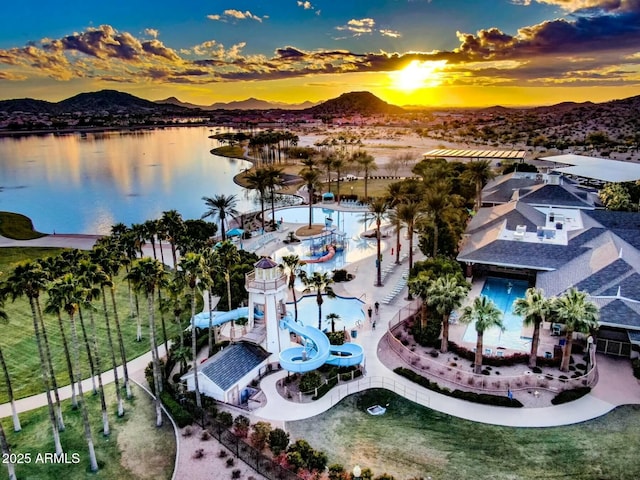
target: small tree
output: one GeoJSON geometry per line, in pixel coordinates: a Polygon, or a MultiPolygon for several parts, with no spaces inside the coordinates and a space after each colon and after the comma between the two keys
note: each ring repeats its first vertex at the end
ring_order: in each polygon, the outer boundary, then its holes
{"type": "Polygon", "coordinates": [[[250,426],[250,419],[243,415],[238,415],[234,420],[233,424],[234,430],[235,435],[241,438],[246,438],[248,434],[250,426]]]}
{"type": "Polygon", "coordinates": [[[269,447],[275,456],[279,455],[282,452],[288,447],[290,439],[289,434],[281,428],[276,428],[269,432],[268,441],[269,447]]]}
{"type": "Polygon", "coordinates": [[[259,450],[263,450],[266,446],[270,436],[272,429],[270,422],[259,421],[251,427],[252,431],[250,439],[254,447],[259,450]]]}

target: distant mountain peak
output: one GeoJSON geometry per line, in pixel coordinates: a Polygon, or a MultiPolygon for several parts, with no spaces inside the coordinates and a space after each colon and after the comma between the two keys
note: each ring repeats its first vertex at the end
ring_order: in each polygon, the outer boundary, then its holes
{"type": "Polygon", "coordinates": [[[339,97],[329,100],[311,108],[304,110],[310,113],[317,115],[360,115],[367,116],[385,114],[396,114],[405,113],[404,109],[398,106],[392,105],[382,100],[370,92],[366,91],[342,93],[339,97]]]}

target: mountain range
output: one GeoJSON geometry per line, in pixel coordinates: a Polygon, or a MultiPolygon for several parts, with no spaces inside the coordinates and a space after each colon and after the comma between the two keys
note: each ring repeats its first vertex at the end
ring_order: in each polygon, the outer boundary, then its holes
{"type": "Polygon", "coordinates": [[[319,104],[308,101],[297,104],[290,104],[282,102],[271,102],[251,97],[241,101],[232,101],[227,103],[221,102],[217,102],[210,105],[199,105],[181,101],[175,97],[171,97],[161,100],[157,100],[155,103],[163,105],[169,104],[193,109],[212,110],[272,110],[276,109],[287,110],[301,110],[312,107],[319,104]]]}

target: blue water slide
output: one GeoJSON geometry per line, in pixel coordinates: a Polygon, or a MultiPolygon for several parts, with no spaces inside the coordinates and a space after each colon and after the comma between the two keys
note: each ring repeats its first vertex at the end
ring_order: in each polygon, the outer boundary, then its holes
{"type": "Polygon", "coordinates": [[[349,366],[361,364],[363,357],[363,351],[360,345],[350,343],[342,345],[331,345],[325,333],[315,327],[302,325],[290,319],[281,320],[280,326],[293,332],[303,339],[305,345],[288,348],[282,351],[279,356],[280,364],[286,370],[297,373],[302,373],[314,370],[326,363],[338,366],[349,366]]]}
{"type": "MultiPolygon", "coordinates": [[[[212,318],[212,326],[218,326],[224,323],[241,318],[248,318],[249,314],[249,307],[241,307],[230,311],[215,311],[211,312],[212,318]]],[[[204,311],[194,316],[194,323],[197,328],[209,328],[209,321],[210,311],[204,311]]],[[[263,316],[263,312],[254,311],[254,316],[259,318],[263,316]]]]}

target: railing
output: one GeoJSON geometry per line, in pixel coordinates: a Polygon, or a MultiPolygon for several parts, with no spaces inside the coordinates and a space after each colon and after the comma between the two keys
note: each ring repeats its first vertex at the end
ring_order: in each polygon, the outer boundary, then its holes
{"type": "MultiPolygon", "coordinates": [[[[410,368],[417,373],[422,374],[430,378],[434,377],[465,390],[483,393],[506,394],[509,390],[513,391],[530,389],[543,390],[558,392],[585,386],[593,386],[597,381],[597,371],[593,349],[590,349],[587,370],[584,374],[578,375],[574,372],[569,372],[565,375],[552,375],[548,373],[536,373],[528,371],[518,375],[504,376],[479,374],[458,368],[456,362],[452,361],[445,362],[439,361],[428,355],[424,355],[413,351],[396,334],[401,323],[417,313],[419,306],[411,305],[400,310],[389,323],[389,328],[385,336],[390,347],[406,364],[410,368]]],[[[492,371],[500,367],[491,367],[492,371]]]]}
{"type": "Polygon", "coordinates": [[[250,288],[265,290],[269,289],[270,290],[277,289],[284,285],[287,285],[288,281],[287,275],[283,274],[277,278],[272,280],[256,280],[255,275],[255,271],[251,271],[245,275],[245,285],[250,288]]]}

